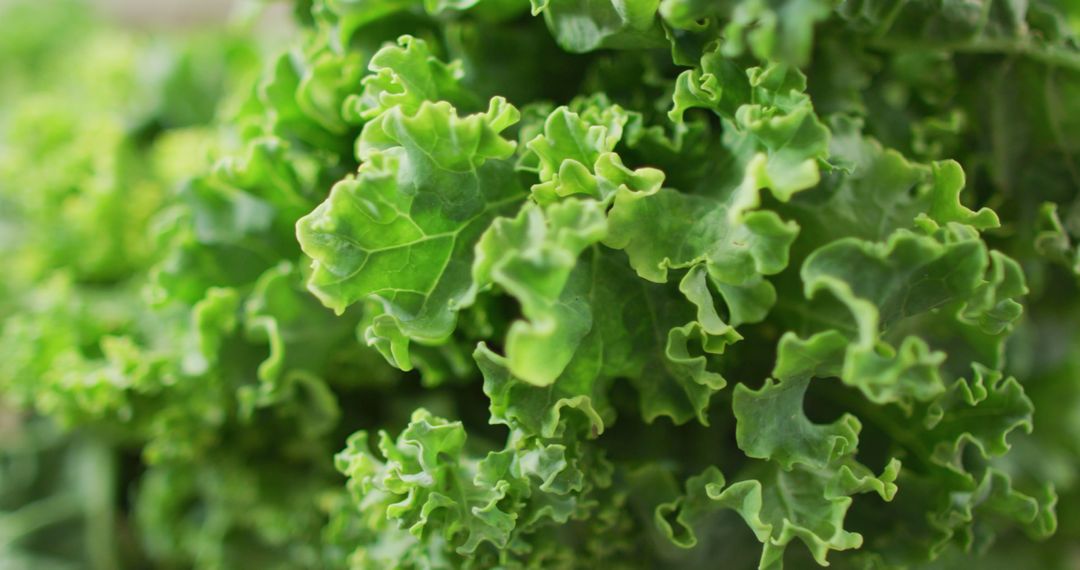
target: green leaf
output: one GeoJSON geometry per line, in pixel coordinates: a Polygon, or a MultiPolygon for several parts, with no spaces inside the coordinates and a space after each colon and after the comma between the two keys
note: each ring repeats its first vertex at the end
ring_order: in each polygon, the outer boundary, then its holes
{"type": "Polygon", "coordinates": [[[784,221],[771,210],[760,209],[760,189],[770,188],[773,195],[783,201],[818,182],[818,160],[823,158],[829,134],[814,116],[809,100],[802,92],[806,79],[797,71],[781,66],[750,70],[743,76],[714,51],[703,57],[700,69],[683,73],[677,84],[672,118],[680,122],[686,107],[699,106],[709,108],[725,119],[723,144],[717,149],[716,170],[703,176],[697,188],[636,191],[620,189],[610,215],[609,246],[626,250],[634,267],[644,279],[665,282],[668,270],[686,268],[704,263],[709,277],[727,304],[729,321],[734,325],[763,320],[776,298],[775,290],[762,276],[780,272],[788,264],[788,251],[798,232],[798,225],[784,221]],[[648,220],[670,221],[670,225],[657,232],[648,220]],[[683,95],[678,86],[687,86],[695,95],[683,95]]]}
{"type": "Polygon", "coordinates": [[[597,484],[607,484],[603,462],[596,464],[579,446],[512,438],[506,448],[476,459],[466,454],[466,434],[461,422],[449,422],[419,408],[396,440],[381,431],[376,455],[370,451],[367,432],[358,432],[349,437],[348,447],[335,457],[337,468],[350,479],[347,484],[352,495],[354,516],[361,515],[361,524],[376,533],[377,544],[357,552],[361,560],[379,560],[389,555],[415,557],[417,563],[430,564],[440,560],[457,565],[468,565],[470,560],[511,560],[523,539],[553,523],[564,523],[589,505],[580,498],[597,484]],[[384,551],[388,544],[378,535],[396,536],[391,523],[411,534],[395,538],[399,545],[384,551]],[[419,547],[426,540],[434,540],[435,548],[419,547]]]}
{"type": "Polygon", "coordinates": [[[460,62],[444,63],[433,55],[427,43],[420,39],[406,35],[399,38],[396,46],[387,46],[375,53],[368,65],[371,74],[364,77],[362,93],[348,96],[344,103],[346,116],[357,122],[364,122],[375,118],[383,112],[394,107],[399,107],[405,115],[415,115],[425,101],[447,101],[460,110],[478,110],[483,105],[477,97],[461,86],[460,82],[464,74],[460,62]]]}
{"type": "Polygon", "coordinates": [[[555,437],[563,431],[563,421],[564,408],[578,411],[585,419],[590,434],[599,435],[613,417],[606,395],[607,385],[592,379],[586,378],[576,383],[566,380],[559,381],[545,386],[539,386],[517,379],[511,374],[508,361],[481,344],[474,353],[474,357],[484,377],[484,392],[490,400],[491,423],[503,424],[530,434],[537,434],[546,437],[555,437]]]}
{"type": "Polygon", "coordinates": [[[750,457],[775,460],[784,470],[791,470],[797,463],[817,469],[856,452],[861,424],[853,415],[846,414],[831,424],[813,424],[803,411],[804,397],[811,379],[807,377],[796,377],[775,381],[769,379],[761,389],[754,391],[740,385],[736,387],[732,406],[737,422],[736,436],[739,447],[750,457]]]}
{"type": "MultiPolygon", "coordinates": [[[[381,304],[385,312],[380,322],[390,323],[406,338],[432,344],[446,339],[454,329],[457,310],[473,286],[470,274],[474,245],[494,217],[519,204],[525,198],[507,159],[515,146],[497,134],[518,119],[517,110],[496,97],[486,113],[459,118],[449,103],[423,103],[413,116],[394,106],[367,125],[358,144],[364,162],[356,175],[337,184],[326,201],[297,223],[297,235],[304,252],[314,260],[308,287],[329,307],[339,313],[358,300],[373,299],[381,304]]],[[[400,369],[412,368],[405,354],[389,355],[400,369]]],[[[373,327],[376,338],[386,338],[373,327]]]]}
{"type": "Polygon", "coordinates": [[[641,277],[659,283],[666,282],[669,269],[683,269],[703,264],[712,282],[726,302],[732,324],[760,321],[775,300],[775,291],[761,275],[778,272],[787,262],[787,249],[794,240],[797,230],[796,225],[783,222],[771,212],[754,212],[746,216],[743,223],[732,223],[730,208],[710,198],[687,195],[668,189],[660,189],[652,193],[618,192],[610,216],[610,230],[606,245],[627,251],[632,265],[641,277]],[[659,230],[649,226],[646,220],[694,220],[690,225],[681,223],[659,230]]]}
{"type": "MultiPolygon", "coordinates": [[[[886,243],[875,243],[846,238],[820,248],[808,257],[801,271],[805,292],[810,299],[825,291],[838,303],[815,318],[848,332],[854,342],[846,352],[841,378],[848,384],[859,387],[869,399],[877,403],[895,402],[908,407],[915,400],[927,401],[945,390],[938,368],[946,357],[943,353],[932,352],[924,340],[914,336],[902,337],[895,349],[883,341],[882,334],[905,319],[933,310],[950,310],[966,321],[980,322],[986,316],[990,332],[999,331],[1007,326],[989,316],[997,311],[995,302],[986,303],[986,293],[1002,283],[1001,268],[993,269],[985,246],[970,227],[953,224],[929,236],[898,229],[886,243]]],[[[1002,288],[1013,296],[1024,292],[1018,281],[1010,280],[1002,288]]],[[[1014,318],[1018,312],[1008,309],[1003,318],[1014,318]]],[[[1010,298],[1006,306],[1017,306],[1010,298]]]]}
{"type": "Polygon", "coordinates": [[[606,221],[602,210],[596,202],[571,200],[543,209],[527,206],[513,219],[497,219],[477,242],[472,281],[481,288],[495,283],[520,301],[526,321],[514,321],[504,341],[510,371],[517,377],[539,386],[551,384],[561,373],[592,325],[590,310],[584,300],[562,299],[562,293],[582,251],[602,239],[606,232],[606,221]]]}
{"type": "Polygon", "coordinates": [[[702,306],[696,309],[686,303],[684,296],[671,287],[639,281],[616,253],[594,247],[580,259],[570,276],[560,298],[579,300],[591,315],[591,327],[580,341],[568,364],[553,382],[540,386],[516,377],[505,368],[510,364],[483,347],[475,354],[485,376],[485,391],[491,399],[492,421],[533,433],[552,435],[560,432],[563,408],[580,409],[587,421],[583,429],[595,438],[615,419],[606,394],[615,378],[627,378],[639,393],[641,412],[647,422],[663,415],[680,424],[695,418],[704,424],[710,396],[727,384],[722,376],[710,370],[708,354],[718,354],[741,337],[712,312],[712,300],[701,298],[703,283],[686,283],[682,288],[702,306]],[[704,354],[695,354],[698,345],[704,354]]]}
{"type": "Polygon", "coordinates": [[[530,0],[533,15],[542,14],[558,45],[568,52],[586,52],[601,48],[619,48],[664,47],[666,43],[660,31],[656,16],[659,0],[530,0]]]}
{"type": "Polygon", "coordinates": [[[963,448],[970,443],[986,458],[1004,454],[1010,447],[1005,438],[1014,430],[1021,429],[1030,433],[1033,427],[1031,418],[1033,407],[1019,383],[1013,378],[1005,378],[1001,373],[975,364],[971,381],[959,379],[950,387],[949,391],[930,404],[923,421],[928,431],[927,439],[933,442],[932,461],[963,473],[963,448]]]}
{"type": "Polygon", "coordinates": [[[495,503],[505,495],[505,486],[485,487],[474,485],[470,464],[446,463],[439,458],[457,458],[461,456],[466,436],[461,424],[433,417],[423,409],[414,413],[409,426],[395,442],[385,432],[380,434],[379,447],[383,460],[369,452],[366,432],[359,432],[350,437],[348,447],[336,457],[337,468],[350,479],[349,487],[358,501],[380,504],[387,518],[395,520],[417,538],[433,532],[441,534],[451,541],[461,532],[459,543],[463,552],[471,551],[483,541],[491,541],[498,546],[505,546],[514,523],[512,515],[493,510],[495,503]],[[474,513],[473,508],[486,514],[474,513]],[[428,529],[429,522],[436,530],[428,529]]]}
{"type": "Polygon", "coordinates": [[[860,465],[840,464],[838,468],[821,470],[799,467],[786,471],[774,466],[762,467],[756,477],[728,484],[719,470],[711,468],[687,481],[685,494],[673,502],[660,505],[656,511],[656,520],[662,531],[670,537],[674,536],[674,530],[668,521],[670,514],[688,536],[676,543],[689,548],[696,544],[695,528],[707,513],[722,509],[731,509],[740,515],[763,545],[759,568],[765,569],[782,568],[786,546],[797,538],[805,544],[819,565],[827,565],[828,551],[858,548],[863,540],[861,535],[843,529],[843,520],[852,502],[851,495],[872,492],[889,501],[896,493],[895,479],[899,468],[899,462],[890,462],[880,477],[876,477],[860,465]]]}
{"type": "Polygon", "coordinates": [[[883,148],[880,143],[862,135],[862,121],[835,115],[831,120],[830,161],[843,166],[828,173],[819,192],[798,195],[780,210],[792,216],[803,228],[803,232],[814,244],[823,244],[847,236],[876,241],[884,240],[897,229],[914,229],[917,225],[961,223],[982,231],[998,227],[999,222],[995,213],[985,207],[976,212],[962,205],[961,194],[965,184],[965,177],[959,165],[952,161],[945,161],[926,166],[911,162],[897,151],[883,148]]]}
{"type": "Polygon", "coordinates": [[[609,202],[618,189],[648,192],[658,190],[664,179],[663,173],[653,168],[627,169],[614,150],[617,143],[621,140],[628,115],[620,106],[605,104],[590,104],[582,102],[583,109],[581,115],[565,107],[559,107],[549,114],[544,122],[543,131],[525,144],[528,150],[519,160],[519,169],[537,171],[541,182],[532,186],[532,196],[538,203],[547,204],[563,197],[578,195],[609,202]]]}

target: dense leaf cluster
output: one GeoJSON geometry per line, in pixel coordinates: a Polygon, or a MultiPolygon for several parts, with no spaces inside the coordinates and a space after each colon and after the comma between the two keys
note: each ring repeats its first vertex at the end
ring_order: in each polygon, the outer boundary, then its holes
{"type": "Polygon", "coordinates": [[[1077,564],[1080,439],[1080,247],[1080,7],[1066,1],[938,0],[316,0],[296,3],[291,45],[268,45],[252,27],[165,38],[112,30],[68,3],[16,3],[0,10],[0,246],[7,268],[0,283],[0,566],[7,568],[610,568],[951,567],[971,563],[1050,568],[1077,564]]]}

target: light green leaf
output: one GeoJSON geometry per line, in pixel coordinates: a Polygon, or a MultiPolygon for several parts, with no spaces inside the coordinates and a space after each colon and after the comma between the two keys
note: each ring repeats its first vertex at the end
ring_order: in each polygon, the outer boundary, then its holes
{"type": "Polygon", "coordinates": [[[599,204],[592,201],[569,200],[543,209],[527,205],[514,219],[498,218],[477,242],[472,281],[480,288],[495,284],[520,301],[525,318],[512,324],[504,342],[510,371],[517,377],[539,386],[551,384],[562,372],[592,325],[591,311],[584,299],[563,299],[562,293],[582,251],[602,239],[606,232],[606,220],[599,204]]]}
{"type": "Polygon", "coordinates": [[[375,118],[383,112],[398,106],[405,115],[414,115],[425,101],[448,101],[460,111],[478,110],[483,105],[477,97],[461,86],[463,71],[460,62],[444,63],[432,54],[425,41],[406,35],[399,38],[396,46],[387,46],[377,52],[371,59],[368,65],[371,74],[363,78],[363,92],[349,96],[344,102],[346,115],[355,122],[364,122],[375,118]]]}
{"type": "Polygon", "coordinates": [[[549,114],[544,122],[543,131],[525,143],[528,151],[519,158],[519,169],[538,171],[540,183],[532,186],[532,198],[539,203],[546,204],[568,196],[578,195],[608,202],[619,189],[647,192],[654,191],[662,184],[664,176],[661,171],[651,168],[632,170],[624,166],[622,160],[614,151],[616,145],[622,138],[628,115],[621,107],[603,102],[579,101],[577,107],[584,107],[579,115],[567,107],[559,107],[549,114]]]}
{"type": "MultiPolygon", "coordinates": [[[[494,217],[515,207],[525,198],[507,158],[515,146],[497,134],[517,120],[517,110],[496,97],[486,113],[460,118],[448,103],[423,103],[415,115],[407,115],[396,106],[366,125],[359,143],[363,164],[356,175],[337,184],[326,201],[297,223],[297,235],[304,252],[314,260],[308,286],[324,303],[339,313],[351,304],[370,298],[382,304],[386,317],[406,338],[433,344],[445,340],[454,329],[457,311],[473,286],[469,270],[472,263],[474,245],[494,217]]],[[[406,354],[398,353],[392,361],[402,369],[412,368],[406,354]]],[[[387,338],[373,328],[374,338],[387,338]]]]}

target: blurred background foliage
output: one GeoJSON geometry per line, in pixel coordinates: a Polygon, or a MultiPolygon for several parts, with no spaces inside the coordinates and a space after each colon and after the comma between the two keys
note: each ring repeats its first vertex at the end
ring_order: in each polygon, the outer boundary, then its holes
{"type": "MultiPolygon", "coordinates": [[[[18,325],[10,317],[16,312],[56,312],[51,328],[35,322],[32,341],[40,351],[83,345],[92,351],[100,338],[126,330],[142,309],[128,302],[155,253],[148,226],[173,188],[201,169],[222,140],[211,134],[215,115],[230,104],[221,100],[254,78],[260,50],[284,32],[277,23],[237,15],[238,6],[228,2],[137,2],[17,1],[0,1],[0,255],[6,261],[0,285],[0,321],[5,321],[3,373],[27,372],[12,338],[18,325]],[[244,33],[253,26],[264,26],[259,34],[244,33]]],[[[133,535],[129,496],[138,454],[88,426],[72,431],[32,412],[31,395],[7,388],[0,404],[0,568],[7,570],[104,569],[146,567],[139,538],[133,535]]],[[[75,375],[78,359],[69,354],[75,375]]]]}

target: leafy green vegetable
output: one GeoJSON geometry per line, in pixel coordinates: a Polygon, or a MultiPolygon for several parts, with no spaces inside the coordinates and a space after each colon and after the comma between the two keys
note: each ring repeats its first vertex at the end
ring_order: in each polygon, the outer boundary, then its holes
{"type": "Polygon", "coordinates": [[[0,564],[5,568],[716,568],[949,568],[967,564],[1069,569],[1080,555],[1080,444],[1079,247],[1080,7],[1068,2],[743,0],[318,0],[294,2],[295,26],[269,32],[255,15],[220,29],[148,34],[105,23],[80,4],[51,0],[0,5],[0,251],[8,265],[0,290],[0,564]]]}

